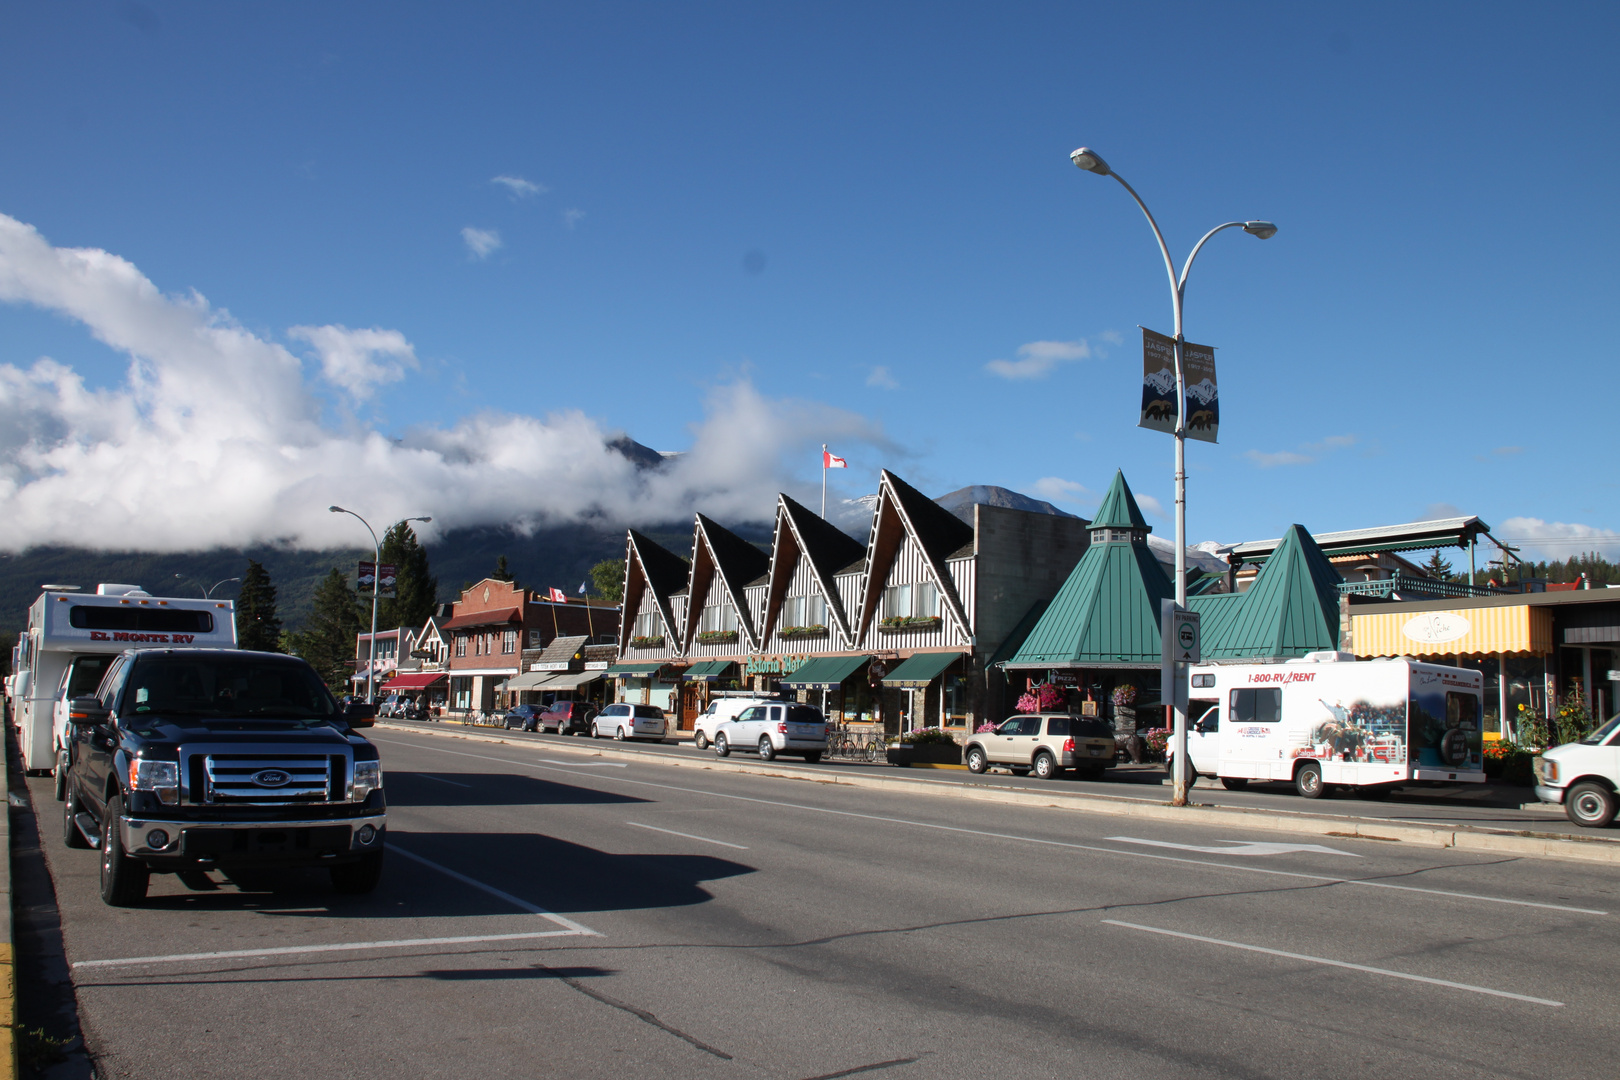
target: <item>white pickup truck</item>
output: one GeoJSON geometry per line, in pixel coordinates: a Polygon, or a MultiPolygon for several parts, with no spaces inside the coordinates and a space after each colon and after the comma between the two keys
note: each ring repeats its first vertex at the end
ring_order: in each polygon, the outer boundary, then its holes
{"type": "Polygon", "coordinates": [[[1620,787],[1620,714],[1578,742],[1556,746],[1535,758],[1536,796],[1543,801],[1563,805],[1570,821],[1582,827],[1603,828],[1612,822],[1617,812],[1617,791],[1620,787]]]}

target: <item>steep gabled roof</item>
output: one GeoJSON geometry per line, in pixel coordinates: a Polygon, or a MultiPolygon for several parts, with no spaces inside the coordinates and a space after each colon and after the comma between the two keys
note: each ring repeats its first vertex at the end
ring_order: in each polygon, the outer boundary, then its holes
{"type": "Polygon", "coordinates": [[[1144,518],[1121,470],[1117,470],[1109,489],[1090,524],[1092,529],[1107,528],[1137,529],[1151,531],[1144,518]]]}
{"type": "MultiPolygon", "coordinates": [[[[1220,627],[1203,629],[1203,655],[1207,659],[1298,657],[1312,651],[1337,649],[1339,634],[1338,586],[1343,579],[1308,532],[1297,524],[1289,528],[1248,590],[1240,595],[1241,602],[1220,627]]],[[[1198,602],[1191,605],[1202,611],[1198,602]]]]}
{"type": "Polygon", "coordinates": [[[689,568],[684,560],[635,530],[628,530],[627,537],[625,586],[619,632],[621,650],[627,649],[636,614],[639,610],[644,592],[650,590],[664,626],[667,646],[673,646],[683,640],[676,632],[671,597],[686,586],[689,568]]]}
{"type": "Polygon", "coordinates": [[[946,566],[947,558],[975,541],[974,528],[886,470],[882,471],[867,555],[866,580],[855,637],[863,635],[872,622],[890,568],[903,540],[908,536],[916,543],[952,618],[969,638],[974,633],[946,566]]]}
{"type": "Polygon", "coordinates": [[[778,510],[768,578],[767,617],[761,628],[762,639],[771,633],[800,558],[804,559],[826,602],[831,618],[844,642],[852,641],[848,615],[844,610],[834,579],[836,572],[850,564],[865,559],[865,546],[786,495],[779,493],[778,510]]]}
{"type": "Polygon", "coordinates": [[[1161,656],[1160,602],[1175,595],[1172,583],[1143,540],[1092,543],[1028,636],[1007,663],[1008,667],[1157,665],[1161,656]]]}
{"type": "Polygon", "coordinates": [[[766,574],[769,568],[770,558],[765,552],[702,514],[696,514],[686,625],[682,639],[683,647],[689,647],[714,580],[717,576],[737,615],[742,636],[753,652],[760,648],[759,634],[753,624],[744,591],[747,584],[766,574]]]}

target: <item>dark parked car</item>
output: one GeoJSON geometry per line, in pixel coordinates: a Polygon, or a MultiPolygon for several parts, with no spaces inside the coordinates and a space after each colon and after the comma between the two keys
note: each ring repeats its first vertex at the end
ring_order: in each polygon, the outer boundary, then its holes
{"type": "Polygon", "coordinates": [[[519,728],[527,732],[532,732],[537,730],[541,713],[540,707],[524,704],[514,706],[506,712],[502,719],[506,729],[519,728]]]}
{"type": "Polygon", "coordinates": [[[597,711],[590,703],[574,701],[559,701],[554,703],[541,714],[541,724],[544,730],[566,735],[588,735],[597,711]]]}

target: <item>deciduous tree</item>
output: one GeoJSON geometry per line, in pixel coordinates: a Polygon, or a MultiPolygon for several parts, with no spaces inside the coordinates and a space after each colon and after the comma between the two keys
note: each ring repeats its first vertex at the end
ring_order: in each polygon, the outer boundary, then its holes
{"type": "Polygon", "coordinates": [[[625,561],[621,559],[605,559],[591,567],[589,574],[592,594],[617,604],[622,602],[625,571],[625,561]]]}

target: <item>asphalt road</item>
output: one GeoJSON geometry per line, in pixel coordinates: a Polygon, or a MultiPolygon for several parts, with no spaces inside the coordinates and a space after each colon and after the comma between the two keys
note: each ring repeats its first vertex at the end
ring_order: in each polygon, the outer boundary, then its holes
{"type": "Polygon", "coordinates": [[[337,897],[317,874],[226,882],[201,892],[157,876],[146,908],[110,910],[96,898],[96,854],[62,847],[47,781],[28,784],[41,819],[85,1036],[103,1077],[764,1077],[790,1079],[843,1077],[1588,1077],[1613,1074],[1620,1024],[1612,1005],[1620,942],[1620,870],[1551,860],[1491,858],[1350,839],[1312,846],[1280,834],[1009,806],[557,753],[539,740],[513,745],[378,729],[391,801],[390,862],[381,888],[369,898],[337,897]]]}

